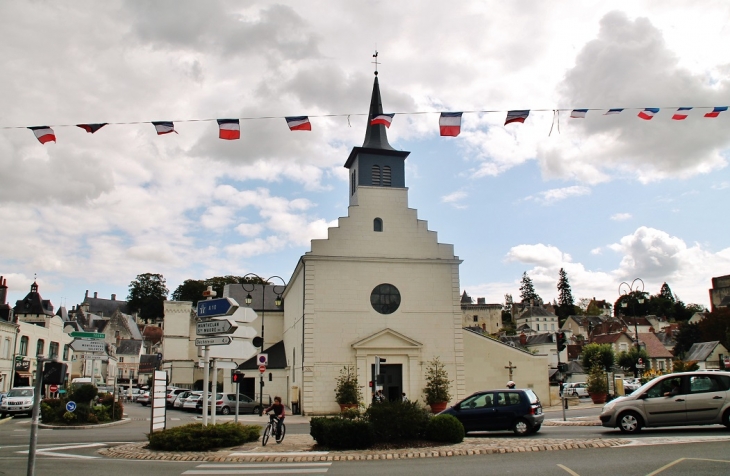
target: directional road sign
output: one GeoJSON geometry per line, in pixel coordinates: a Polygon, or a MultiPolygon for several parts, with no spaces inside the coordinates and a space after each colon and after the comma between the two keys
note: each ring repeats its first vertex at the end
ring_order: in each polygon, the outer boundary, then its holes
{"type": "Polygon", "coordinates": [[[239,306],[235,300],[231,298],[221,298],[217,299],[203,300],[198,302],[197,314],[199,318],[204,318],[229,315],[234,313],[239,306]]]}
{"type": "Polygon", "coordinates": [[[232,341],[232,337],[225,335],[227,336],[219,336],[203,338],[197,338],[195,341],[195,345],[198,346],[223,345],[229,345],[232,341]]]}
{"type": "Polygon", "coordinates": [[[219,319],[214,319],[198,322],[196,328],[197,335],[232,334],[238,327],[235,322],[228,318],[221,318],[219,319]]]}
{"type": "Polygon", "coordinates": [[[106,348],[104,341],[88,339],[76,339],[71,342],[71,347],[74,351],[81,352],[105,352],[106,348]]]}
{"type": "Polygon", "coordinates": [[[66,410],[70,412],[74,412],[76,408],[76,403],[73,401],[68,401],[66,405],[66,410]]]}
{"type": "Polygon", "coordinates": [[[98,339],[105,339],[105,334],[103,333],[87,332],[81,332],[76,331],[69,333],[70,336],[75,338],[98,339]]]}

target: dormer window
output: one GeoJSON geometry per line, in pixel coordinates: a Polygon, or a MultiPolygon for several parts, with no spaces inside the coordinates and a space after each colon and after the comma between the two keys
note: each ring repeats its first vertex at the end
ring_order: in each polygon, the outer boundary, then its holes
{"type": "Polygon", "coordinates": [[[376,232],[382,232],[383,230],[383,224],[382,219],[378,218],[375,218],[373,222],[373,230],[376,232]]]}

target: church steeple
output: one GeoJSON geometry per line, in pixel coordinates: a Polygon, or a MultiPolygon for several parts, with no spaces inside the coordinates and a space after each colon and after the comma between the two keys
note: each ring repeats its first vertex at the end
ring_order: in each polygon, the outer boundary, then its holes
{"type": "Polygon", "coordinates": [[[395,150],[389,143],[387,137],[386,127],[381,124],[371,125],[372,119],[383,113],[382,101],[381,98],[378,79],[376,70],[372,93],[365,138],[362,148],[367,148],[389,150],[395,150]]]}

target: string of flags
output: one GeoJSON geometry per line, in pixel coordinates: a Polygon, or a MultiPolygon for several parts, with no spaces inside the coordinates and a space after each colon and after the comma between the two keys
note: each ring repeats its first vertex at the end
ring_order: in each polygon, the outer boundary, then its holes
{"type": "MultiPolygon", "coordinates": [[[[441,112],[439,118],[440,136],[455,137],[460,134],[463,113],[494,113],[503,111],[482,110],[483,111],[441,112]]],[[[190,119],[177,122],[200,122],[217,121],[219,128],[219,138],[225,140],[235,140],[240,139],[240,119],[190,119]]],[[[309,116],[285,116],[284,118],[290,131],[311,131],[312,127],[309,116]]],[[[56,134],[51,126],[30,126],[26,128],[31,130],[40,143],[56,142],[56,134]]],[[[402,115],[427,114],[431,112],[408,112],[398,113],[379,114],[369,120],[371,125],[383,125],[389,129],[396,114],[402,115]]],[[[554,111],[554,122],[560,111],[570,111],[570,119],[585,119],[590,111],[603,111],[603,109],[537,109],[532,111],[554,111]]],[[[531,110],[508,110],[506,116],[504,125],[515,123],[524,123],[529,117],[531,110]]],[[[158,136],[173,133],[178,134],[172,121],[151,121],[158,136]]],[[[659,113],[662,108],[650,107],[648,108],[628,108],[634,110],[639,109],[637,117],[647,121],[651,120],[659,113]]],[[[671,119],[677,121],[686,120],[694,107],[676,107],[671,119]]],[[[696,109],[712,109],[702,117],[709,118],[716,118],[723,112],[728,110],[729,106],[717,106],[713,107],[700,107],[696,109]]],[[[75,124],[88,133],[94,134],[110,123],[75,124]]],[[[609,108],[602,115],[617,115],[623,113],[627,108],[609,108]]],[[[334,114],[313,117],[348,117],[348,123],[350,115],[366,115],[364,114],[334,114]]],[[[139,124],[148,122],[136,122],[134,123],[112,123],[110,124],[139,124]]],[[[276,117],[245,118],[248,119],[271,119],[276,117]]],[[[13,129],[21,127],[0,127],[0,129],[13,129]]]]}

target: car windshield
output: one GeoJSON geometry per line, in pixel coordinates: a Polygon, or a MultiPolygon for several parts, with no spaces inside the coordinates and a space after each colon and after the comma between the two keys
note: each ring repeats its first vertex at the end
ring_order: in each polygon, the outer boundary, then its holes
{"type": "Polygon", "coordinates": [[[7,396],[10,397],[32,397],[33,395],[33,389],[12,389],[8,392],[7,396]]]}

